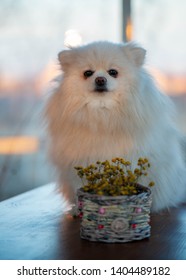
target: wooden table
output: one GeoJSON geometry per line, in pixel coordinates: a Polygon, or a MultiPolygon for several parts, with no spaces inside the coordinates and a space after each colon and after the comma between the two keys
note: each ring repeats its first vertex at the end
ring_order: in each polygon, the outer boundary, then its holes
{"type": "Polygon", "coordinates": [[[9,259],[36,260],[49,260],[53,259],[74,260],[80,259],[85,260],[98,259],[123,259],[134,260],[155,259],[186,259],[186,204],[177,209],[173,209],[169,212],[153,215],[151,220],[152,230],[151,238],[145,240],[128,243],[118,244],[110,244],[91,242],[80,239],[79,234],[79,218],[73,219],[66,211],[66,207],[63,199],[55,190],[54,184],[49,184],[4,201],[0,203],[0,258],[5,260],[9,259]]]}

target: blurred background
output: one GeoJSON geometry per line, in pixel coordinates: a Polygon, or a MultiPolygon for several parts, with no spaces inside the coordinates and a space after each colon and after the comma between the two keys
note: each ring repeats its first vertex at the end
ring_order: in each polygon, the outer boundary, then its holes
{"type": "Polygon", "coordinates": [[[179,114],[178,121],[182,130],[186,134],[186,38],[184,34],[186,29],[186,1],[182,0],[85,0],[1,0],[0,7],[0,201],[40,186],[54,180],[55,176],[48,162],[46,154],[46,141],[41,114],[44,101],[52,85],[51,81],[59,72],[59,66],[57,60],[57,54],[68,45],[78,45],[97,40],[108,40],[116,42],[134,40],[138,42],[148,51],[146,63],[148,68],[156,79],[159,86],[164,92],[170,96],[177,106],[179,114]]]}

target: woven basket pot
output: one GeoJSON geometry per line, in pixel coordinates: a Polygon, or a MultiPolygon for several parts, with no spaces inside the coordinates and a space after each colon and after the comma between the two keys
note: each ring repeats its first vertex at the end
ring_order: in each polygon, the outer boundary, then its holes
{"type": "Polygon", "coordinates": [[[92,194],[85,192],[81,189],[78,190],[78,204],[79,214],[81,221],[80,234],[81,238],[93,241],[112,243],[121,242],[119,243],[127,242],[144,239],[150,236],[150,210],[152,199],[151,190],[147,187],[142,186],[138,184],[138,194],[129,196],[128,195],[120,196],[103,196],[92,194]]]}

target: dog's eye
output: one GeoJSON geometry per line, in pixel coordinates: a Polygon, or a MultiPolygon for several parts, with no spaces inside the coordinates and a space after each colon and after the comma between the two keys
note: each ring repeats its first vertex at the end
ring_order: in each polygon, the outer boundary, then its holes
{"type": "Polygon", "coordinates": [[[110,69],[108,72],[110,76],[114,77],[115,79],[118,75],[118,71],[114,69],[110,69]]]}
{"type": "Polygon", "coordinates": [[[84,77],[87,78],[93,75],[95,73],[91,70],[88,70],[84,72],[84,77]]]}

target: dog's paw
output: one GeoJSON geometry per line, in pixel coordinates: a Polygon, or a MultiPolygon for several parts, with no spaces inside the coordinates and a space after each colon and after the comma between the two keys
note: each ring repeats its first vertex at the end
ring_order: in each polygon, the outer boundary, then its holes
{"type": "Polygon", "coordinates": [[[78,205],[72,205],[71,209],[67,212],[71,215],[71,216],[75,218],[78,217],[79,217],[79,210],[77,206],[78,205]]]}

